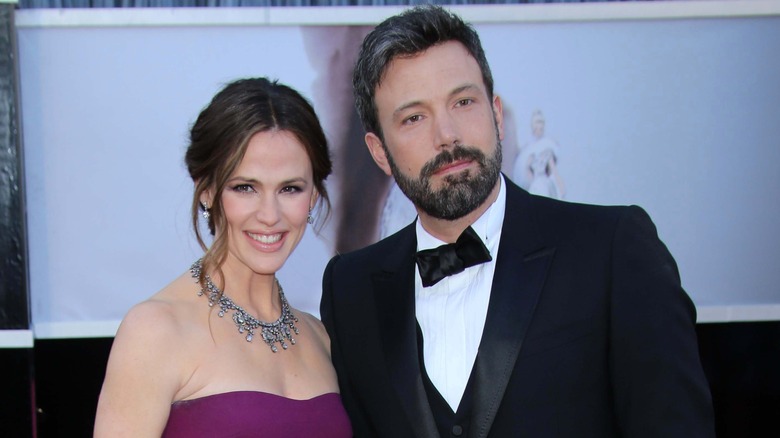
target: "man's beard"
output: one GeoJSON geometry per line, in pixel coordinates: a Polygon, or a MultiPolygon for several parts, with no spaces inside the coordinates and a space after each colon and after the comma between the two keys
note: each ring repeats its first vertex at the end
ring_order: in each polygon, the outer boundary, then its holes
{"type": "Polygon", "coordinates": [[[451,221],[459,219],[475,210],[484,203],[495,186],[500,173],[502,158],[501,142],[497,140],[494,154],[489,158],[476,147],[456,145],[451,150],[444,150],[433,159],[424,165],[418,178],[408,177],[400,171],[386,147],[385,151],[391,171],[401,191],[421,210],[432,217],[451,221]],[[433,191],[430,185],[430,176],[443,166],[462,159],[474,160],[480,167],[476,172],[467,169],[455,174],[445,176],[442,181],[442,187],[433,191]]]}

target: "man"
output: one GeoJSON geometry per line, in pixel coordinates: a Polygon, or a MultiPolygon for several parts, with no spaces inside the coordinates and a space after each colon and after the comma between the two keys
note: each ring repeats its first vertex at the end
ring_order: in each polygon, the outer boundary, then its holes
{"type": "Polygon", "coordinates": [[[353,76],[356,104],[366,131],[365,140],[375,162],[415,204],[419,219],[394,235],[364,249],[334,257],[324,273],[321,315],[331,337],[332,355],[344,400],[357,437],[713,437],[714,422],[709,392],[697,352],[694,307],[680,285],[677,267],[645,212],[637,207],[600,207],[567,203],[528,194],[501,176],[502,104],[493,93],[492,77],[476,32],[457,17],[437,6],[421,6],[384,21],[364,41],[353,76]]]}

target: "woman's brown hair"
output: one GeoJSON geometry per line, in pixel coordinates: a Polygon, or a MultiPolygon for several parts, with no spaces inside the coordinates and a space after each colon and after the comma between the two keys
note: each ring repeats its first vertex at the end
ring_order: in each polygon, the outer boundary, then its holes
{"type": "Polygon", "coordinates": [[[330,203],[324,181],[333,169],[325,135],[313,108],[307,100],[291,87],[263,78],[249,78],[234,81],[225,86],[200,113],[190,132],[190,142],[185,155],[185,163],[195,186],[192,200],[191,215],[192,225],[198,242],[205,252],[203,257],[200,284],[204,286],[204,277],[207,272],[219,271],[227,256],[227,235],[215,232],[225,229],[226,222],[221,205],[221,196],[227,182],[244,157],[250,138],[257,133],[274,130],[290,132],[304,147],[312,165],[314,185],[325,208],[325,219],[330,211],[330,203]],[[210,190],[213,197],[209,206],[208,228],[214,239],[210,247],[206,245],[199,227],[200,213],[204,207],[200,202],[204,194],[210,190]]]}

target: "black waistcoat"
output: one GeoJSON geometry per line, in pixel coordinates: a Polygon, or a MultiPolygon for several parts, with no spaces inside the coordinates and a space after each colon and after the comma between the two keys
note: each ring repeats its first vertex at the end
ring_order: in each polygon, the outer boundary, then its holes
{"type": "Polygon", "coordinates": [[[433,413],[439,433],[441,438],[457,438],[467,436],[471,418],[474,372],[473,367],[458,408],[457,412],[453,412],[452,408],[442,396],[431,381],[427,373],[424,362],[423,345],[423,340],[422,331],[417,323],[418,354],[423,381],[428,401],[433,413]]]}

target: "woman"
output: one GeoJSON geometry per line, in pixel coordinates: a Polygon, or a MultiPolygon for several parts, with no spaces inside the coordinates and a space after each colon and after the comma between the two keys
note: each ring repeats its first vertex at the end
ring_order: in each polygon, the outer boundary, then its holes
{"type": "Polygon", "coordinates": [[[330,361],[329,340],[321,323],[314,317],[290,307],[275,275],[300,241],[319,201],[329,207],[324,181],[331,169],[326,140],[316,115],[307,101],[291,88],[262,78],[238,80],[224,87],[202,111],[192,129],[185,161],[195,185],[192,209],[193,228],[206,255],[172,283],[128,312],[115,337],[98,405],[95,429],[96,437],[175,437],[220,436],[349,437],[352,431],[339,397],[336,375],[330,361]],[[208,249],[198,229],[201,212],[214,239],[208,249]]]}

